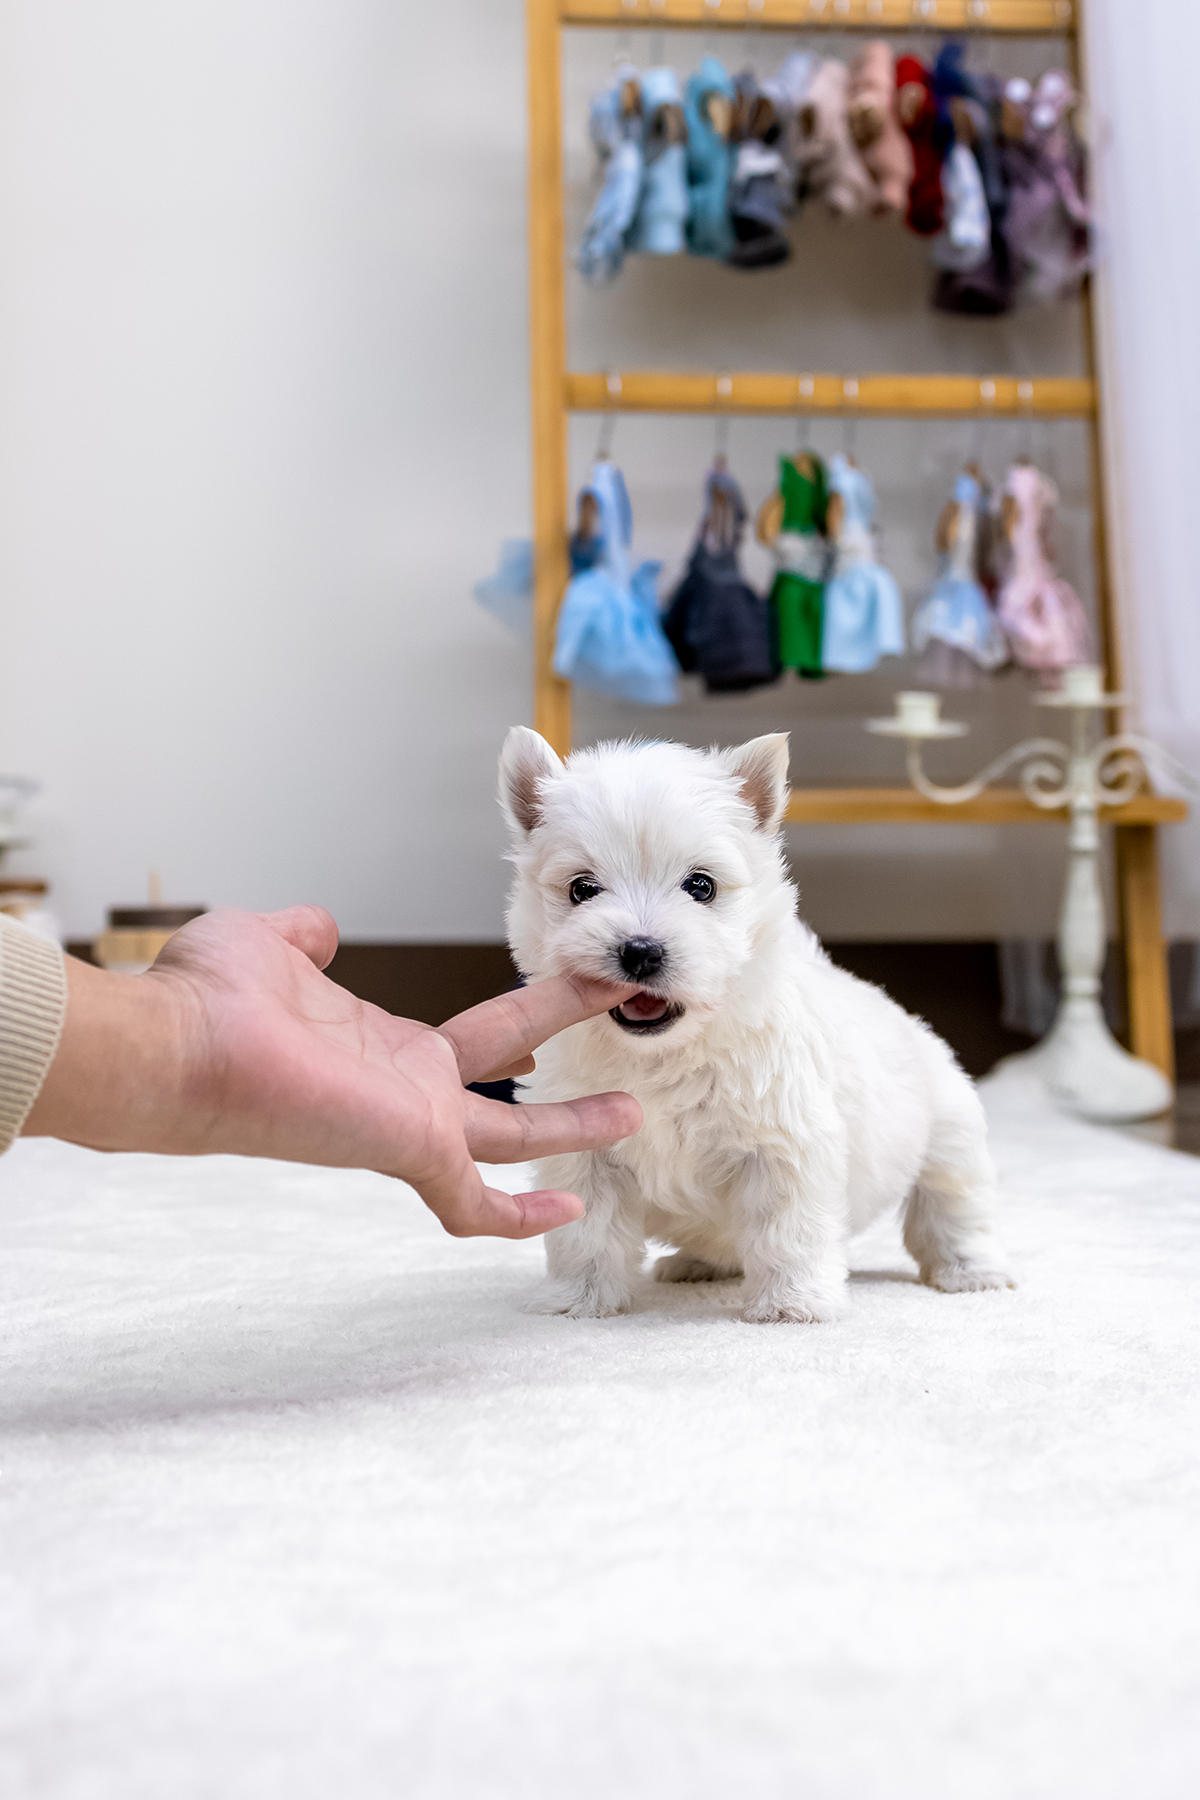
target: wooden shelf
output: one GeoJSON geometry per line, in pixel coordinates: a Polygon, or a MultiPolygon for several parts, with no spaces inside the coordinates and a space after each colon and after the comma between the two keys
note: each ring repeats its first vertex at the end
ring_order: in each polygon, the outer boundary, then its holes
{"type": "Polygon", "coordinates": [[[857,29],[903,31],[915,30],[997,32],[1065,36],[1076,30],[1076,8],[1067,0],[761,0],[761,5],[752,0],[562,0],[556,9],[559,23],[572,26],[717,28],[738,29],[857,29]]]}
{"type": "MultiPolygon", "coordinates": [[[[1049,811],[1034,806],[1019,789],[992,788],[970,802],[952,806],[928,800],[910,788],[876,788],[792,789],[785,817],[789,823],[854,824],[914,823],[1011,825],[1041,822],[1066,823],[1066,808],[1049,811]]],[[[1101,823],[1131,826],[1140,826],[1183,821],[1189,816],[1186,801],[1147,793],[1118,808],[1100,808],[1101,823]]]]}
{"type": "Polygon", "coordinates": [[[973,414],[981,416],[1090,418],[1095,412],[1095,386],[1091,379],[879,374],[856,376],[758,373],[684,374],[645,372],[564,373],[563,404],[571,412],[634,411],[659,413],[832,414],[881,417],[946,416],[973,414]]]}
{"type": "MultiPolygon", "coordinates": [[[[1084,0],[760,0],[526,0],[530,132],[529,153],[530,326],[534,541],[534,723],[561,755],[571,748],[571,688],[552,669],[557,617],[569,573],[568,414],[615,412],[867,416],[905,418],[1063,417],[1085,420],[1090,442],[1101,659],[1113,688],[1121,686],[1104,532],[1100,397],[1093,380],[957,374],[764,373],[570,372],[566,366],[566,255],[563,210],[562,28],[728,30],[1009,34],[1076,37],[1084,0]]],[[[1100,816],[1114,831],[1119,920],[1129,970],[1130,1048],[1169,1073],[1172,1066],[1170,1008],[1159,890],[1156,826],[1187,817],[1185,803],[1149,794],[1100,816]]],[[[786,817],[793,823],[1013,824],[1064,821],[1066,813],[1038,810],[1016,789],[994,790],[961,807],[940,806],[905,787],[871,788],[793,789],[786,817]]],[[[1085,283],[1082,313],[1086,373],[1094,375],[1091,287],[1085,283]]],[[[797,351],[802,347],[804,321],[796,319],[797,351]]],[[[1077,69],[1075,45],[1066,59],[1077,69]]]]}

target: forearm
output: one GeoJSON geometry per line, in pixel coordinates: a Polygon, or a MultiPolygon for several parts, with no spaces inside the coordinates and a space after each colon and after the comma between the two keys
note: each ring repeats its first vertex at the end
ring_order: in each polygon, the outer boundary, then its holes
{"type": "Polygon", "coordinates": [[[25,1123],[22,1135],[55,1137],[97,1149],[171,1152],[199,1148],[195,1126],[184,1103],[186,1000],[176,984],[151,975],[137,976],[114,974],[67,957],[67,1007],[58,1049],[40,1092],[25,1123]]]}
{"type": "Polygon", "coordinates": [[[56,1053],[65,1013],[66,983],[64,960],[57,946],[0,915],[0,1152],[6,1149],[23,1127],[56,1053]]]}

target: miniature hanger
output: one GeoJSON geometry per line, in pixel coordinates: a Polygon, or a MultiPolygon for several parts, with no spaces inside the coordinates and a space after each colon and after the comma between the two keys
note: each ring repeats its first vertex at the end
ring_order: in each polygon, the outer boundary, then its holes
{"type": "Polygon", "coordinates": [[[728,415],[716,414],[714,422],[713,466],[723,472],[727,466],[727,459],[730,421],[728,415]]]}
{"type": "Polygon", "coordinates": [[[619,414],[615,411],[603,413],[593,461],[610,461],[612,445],[619,414]]]}

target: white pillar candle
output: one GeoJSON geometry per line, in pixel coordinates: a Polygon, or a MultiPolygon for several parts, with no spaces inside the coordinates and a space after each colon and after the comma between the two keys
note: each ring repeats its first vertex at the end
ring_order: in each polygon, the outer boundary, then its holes
{"type": "Polygon", "coordinates": [[[915,735],[937,731],[940,724],[940,695],[931,692],[907,691],[896,694],[896,719],[899,724],[915,735]]]}
{"type": "Polygon", "coordinates": [[[1064,670],[1063,694],[1068,701],[1084,704],[1100,704],[1103,698],[1102,669],[1097,665],[1078,665],[1064,670]]]}

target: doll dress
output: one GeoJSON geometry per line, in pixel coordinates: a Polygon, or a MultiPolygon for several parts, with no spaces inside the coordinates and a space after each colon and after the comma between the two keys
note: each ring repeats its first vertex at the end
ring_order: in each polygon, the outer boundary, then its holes
{"type": "Polygon", "coordinates": [[[730,266],[746,270],[779,266],[790,259],[792,249],[784,230],[786,164],[781,154],[758,140],[749,140],[739,145],[729,190],[729,212],[734,241],[726,259],[730,266]]]}
{"type": "Polygon", "coordinates": [[[663,107],[682,107],[682,96],[675,71],[665,66],[646,70],[641,77],[642,111],[642,172],[641,191],[627,241],[628,249],[658,255],[675,255],[685,250],[685,227],[689,211],[687,179],[687,153],[683,143],[672,142],[655,120],[663,107]]]}
{"type": "Polygon", "coordinates": [[[1011,561],[999,592],[998,613],[1017,662],[1030,669],[1050,672],[1090,660],[1091,630],[1082,605],[1070,584],[1055,573],[1046,550],[1047,534],[1057,500],[1057,489],[1047,477],[1030,465],[1016,465],[1009,471],[1003,492],[1015,502],[1016,512],[1010,532],[1011,561]]]}
{"type": "Polygon", "coordinates": [[[917,235],[932,236],[940,231],[944,222],[944,204],[941,171],[950,133],[949,121],[942,116],[934,95],[931,73],[918,58],[906,54],[896,60],[896,79],[898,91],[907,86],[917,86],[925,92],[917,117],[903,124],[914,155],[914,177],[910,188],[906,223],[917,235]]]}
{"type": "Polygon", "coordinates": [[[789,179],[786,162],[777,145],[783,134],[783,121],[769,90],[761,85],[751,71],[743,71],[734,82],[735,105],[733,135],[736,147],[728,194],[728,209],[733,242],[726,260],[730,266],[747,270],[777,266],[791,258],[791,247],[784,230],[784,215],[788,200],[789,179]]]}
{"type": "Polygon", "coordinates": [[[624,263],[626,240],[635,215],[642,186],[643,164],[640,115],[623,119],[621,109],[622,90],[627,79],[636,78],[636,71],[629,67],[619,70],[613,87],[593,96],[590,115],[590,137],[605,169],[603,184],[588,219],[576,258],[576,267],[590,285],[600,285],[615,278],[624,263]]]}
{"type": "Polygon", "coordinates": [[[532,633],[533,591],[534,582],[533,549],[530,539],[509,539],[503,541],[496,572],[473,585],[473,596],[478,603],[511,630],[527,639],[532,633]]]}
{"type": "Polygon", "coordinates": [[[827,501],[826,471],[818,458],[806,454],[798,459],[779,458],[779,489],[783,504],[782,525],[771,547],[779,566],[768,598],[776,663],[782,668],[794,668],[803,678],[818,679],[822,673],[821,655],[824,583],[828,549],[823,533],[827,501]],[[797,460],[808,469],[797,468],[797,460]]]}
{"type": "Polygon", "coordinates": [[[875,492],[868,476],[839,453],[831,459],[828,481],[830,494],[842,497],[843,515],[837,541],[832,576],[825,588],[821,659],[824,670],[851,673],[862,672],[875,667],[882,655],[903,655],[905,647],[902,595],[893,576],[875,561],[871,530],[875,511],[875,492]]]}
{"type": "Polygon", "coordinates": [[[800,161],[804,136],[801,117],[818,60],[813,54],[806,52],[792,52],[781,64],[774,74],[761,82],[761,90],[771,102],[782,125],[778,147],[782,151],[785,163],[789,205],[798,203],[801,197],[800,182],[800,161]]]}
{"type": "Polygon", "coordinates": [[[980,484],[965,472],[954,482],[953,499],[958,509],[950,548],[943,557],[936,586],[914,615],[911,627],[912,648],[922,653],[931,642],[939,642],[968,656],[980,668],[993,671],[1008,660],[1008,647],[998,621],[975,574],[981,500],[980,484]]]}
{"type": "Polygon", "coordinates": [[[991,224],[979,165],[971,150],[964,144],[955,142],[942,166],[941,177],[944,206],[944,225],[929,246],[931,261],[940,269],[957,273],[969,272],[981,266],[988,256],[991,243],[991,224]]]}
{"type": "Polygon", "coordinates": [[[895,65],[892,49],[885,39],[865,42],[850,67],[848,98],[851,120],[857,115],[860,129],[850,131],[875,188],[872,210],[877,216],[905,211],[915,170],[912,148],[897,116],[895,65]]]}
{"type": "Polygon", "coordinates": [[[597,537],[587,541],[589,557],[599,539],[599,554],[590,566],[571,576],[558,616],[553,667],[556,675],[616,698],[658,705],[674,704],[678,698],[678,663],[662,628],[655,585],[661,563],[646,561],[630,572],[628,552],[632,537],[632,512],[622,474],[609,461],[595,463],[586,490],[595,497],[599,518],[597,537]]]}
{"type": "Polygon", "coordinates": [[[778,672],[772,659],[768,603],[744,581],[737,555],[747,514],[740,488],[732,476],[722,469],[712,470],[705,483],[705,510],[685,575],[672,598],[663,626],[684,671],[702,674],[708,693],[741,692],[775,681],[778,672]],[[719,516],[728,522],[723,532],[711,523],[719,516]],[[719,513],[714,501],[719,498],[725,502],[719,513]]]}
{"type": "Polygon", "coordinates": [[[794,139],[798,198],[820,198],[830,213],[837,217],[854,217],[873,210],[876,198],[876,186],[851,136],[848,107],[849,72],[845,64],[835,58],[819,59],[813,71],[805,99],[797,114],[798,128],[794,139]]]}
{"type": "Polygon", "coordinates": [[[1042,76],[1032,95],[1025,142],[1008,145],[1008,171],[1012,191],[1006,222],[1006,235],[1012,260],[1028,299],[1049,302],[1073,295],[1090,261],[1088,205],[1082,190],[1082,161],[1072,135],[1068,112],[1078,97],[1066,73],[1053,69],[1042,76]]]}
{"type": "Polygon", "coordinates": [[[734,244],[728,212],[728,197],[733,155],[728,141],[712,126],[707,103],[713,95],[732,101],[735,87],[719,59],[706,54],[686,86],[684,109],[688,140],[686,158],[689,208],[686,231],[688,248],[691,254],[724,259],[734,244]]]}

